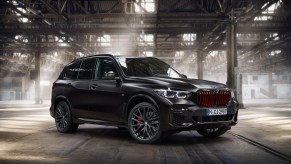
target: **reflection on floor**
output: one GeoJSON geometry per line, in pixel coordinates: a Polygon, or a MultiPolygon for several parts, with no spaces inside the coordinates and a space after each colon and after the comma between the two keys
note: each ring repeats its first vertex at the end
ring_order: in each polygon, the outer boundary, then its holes
{"type": "MultiPolygon", "coordinates": [[[[72,134],[62,134],[57,132],[54,125],[54,121],[49,115],[49,103],[42,105],[32,105],[28,102],[17,102],[16,104],[11,102],[0,102],[0,163],[102,163],[187,163],[289,163],[271,154],[245,142],[231,135],[226,134],[219,138],[215,139],[204,138],[194,131],[187,132],[183,132],[166,137],[161,143],[154,145],[143,145],[135,143],[126,130],[120,130],[115,127],[108,127],[97,125],[81,125],[78,131],[72,134]]],[[[232,128],[231,131],[251,139],[286,154],[291,154],[290,148],[291,140],[291,101],[273,100],[258,100],[250,102],[245,101],[246,109],[241,109],[239,115],[239,121],[238,125],[232,128]]]]}

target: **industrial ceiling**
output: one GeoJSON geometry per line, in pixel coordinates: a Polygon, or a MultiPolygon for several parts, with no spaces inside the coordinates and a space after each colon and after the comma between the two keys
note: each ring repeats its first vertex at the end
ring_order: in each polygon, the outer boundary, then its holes
{"type": "Polygon", "coordinates": [[[33,70],[35,66],[35,55],[40,54],[40,63],[42,71],[50,72],[60,68],[73,59],[83,56],[104,53],[111,53],[117,55],[144,56],[153,56],[161,58],[179,69],[183,69],[187,66],[193,73],[193,76],[199,77],[199,62],[209,72],[215,73],[226,72],[228,46],[236,46],[232,51],[236,53],[237,66],[241,73],[254,72],[277,72],[284,71],[291,72],[290,65],[291,57],[290,53],[291,39],[291,2],[287,0],[1,0],[0,5],[0,74],[3,76],[7,74],[25,74],[33,70]],[[236,38],[227,42],[228,28],[234,28],[232,32],[236,38]]]}

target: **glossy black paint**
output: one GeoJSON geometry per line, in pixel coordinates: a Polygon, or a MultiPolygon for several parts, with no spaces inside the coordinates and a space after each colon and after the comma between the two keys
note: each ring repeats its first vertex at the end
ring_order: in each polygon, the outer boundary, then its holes
{"type": "MultiPolygon", "coordinates": [[[[133,106],[140,102],[149,102],[158,108],[162,120],[161,125],[163,131],[178,131],[194,129],[227,126],[227,128],[236,124],[236,118],[238,110],[238,103],[235,98],[231,98],[231,101],[227,107],[228,112],[233,115],[231,120],[223,121],[218,121],[209,123],[205,122],[201,122],[201,118],[205,116],[205,108],[201,107],[192,99],[171,99],[165,98],[157,94],[153,89],[167,89],[188,91],[192,91],[194,97],[196,92],[202,89],[221,90],[231,90],[226,85],[209,81],[195,79],[158,77],[130,77],[125,75],[115,57],[111,55],[96,55],[89,58],[107,58],[113,60],[116,71],[116,78],[114,79],[96,80],[93,78],[89,80],[67,79],[62,78],[64,71],[61,74],[59,78],[55,81],[56,86],[52,91],[52,104],[50,110],[51,117],[54,117],[54,110],[58,102],[65,101],[69,104],[72,112],[74,123],[95,123],[100,124],[122,126],[127,127],[127,117],[129,112],[133,106]],[[189,125],[181,126],[173,125],[172,120],[175,116],[183,117],[189,125]]],[[[87,58],[81,58],[71,63],[73,63],[87,58]]]]}

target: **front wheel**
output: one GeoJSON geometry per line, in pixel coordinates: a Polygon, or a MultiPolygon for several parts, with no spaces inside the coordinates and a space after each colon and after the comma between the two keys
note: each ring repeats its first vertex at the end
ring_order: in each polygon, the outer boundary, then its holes
{"type": "Polygon", "coordinates": [[[162,135],[160,120],[161,120],[159,112],[157,108],[151,104],[146,102],[144,102],[136,105],[131,111],[128,118],[128,128],[130,133],[132,137],[140,143],[149,144],[158,142],[161,139],[162,135]]]}
{"type": "Polygon", "coordinates": [[[71,112],[69,107],[67,103],[63,101],[62,101],[60,102],[59,102],[56,108],[55,113],[55,124],[58,131],[62,133],[68,133],[76,131],[79,125],[80,124],[77,124],[73,123],[71,112]]]}
{"type": "Polygon", "coordinates": [[[222,135],[228,130],[230,129],[226,127],[220,127],[222,128],[218,128],[204,129],[198,129],[197,132],[201,135],[205,137],[214,138],[218,137],[222,135]]]}

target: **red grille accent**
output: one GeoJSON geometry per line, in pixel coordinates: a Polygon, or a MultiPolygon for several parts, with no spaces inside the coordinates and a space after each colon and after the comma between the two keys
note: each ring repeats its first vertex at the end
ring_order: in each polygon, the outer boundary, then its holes
{"type": "Polygon", "coordinates": [[[199,97],[199,105],[203,107],[213,107],[217,105],[218,106],[227,106],[229,101],[230,101],[231,95],[229,91],[217,91],[219,92],[211,91],[200,91],[199,94],[198,99],[199,97]]]}
{"type": "Polygon", "coordinates": [[[200,106],[209,107],[211,107],[215,106],[215,92],[213,91],[200,91],[199,94],[199,102],[200,106]]]}
{"type": "Polygon", "coordinates": [[[217,93],[218,101],[217,105],[220,106],[227,106],[229,101],[230,101],[231,95],[232,94],[228,91],[220,91],[217,93]]]}

